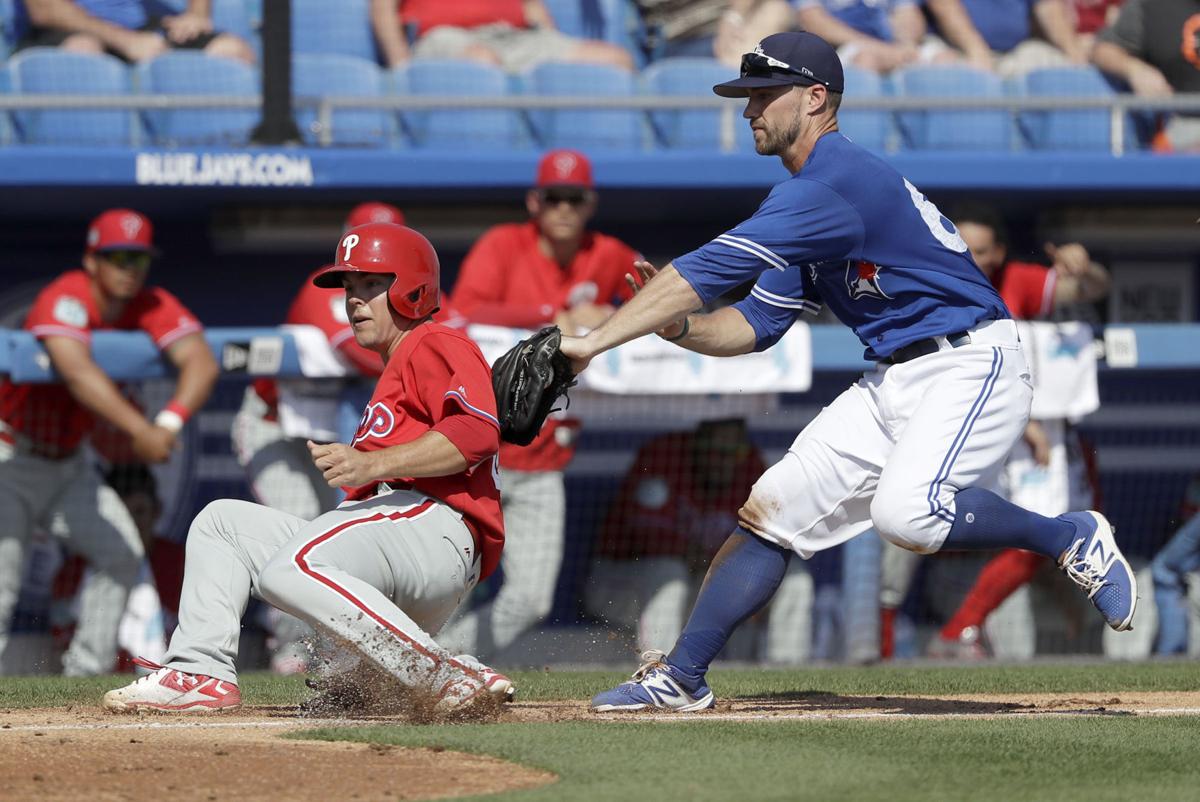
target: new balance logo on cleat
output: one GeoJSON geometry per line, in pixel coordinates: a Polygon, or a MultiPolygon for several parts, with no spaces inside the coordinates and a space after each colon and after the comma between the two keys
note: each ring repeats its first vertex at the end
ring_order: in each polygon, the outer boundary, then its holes
{"type": "MultiPolygon", "coordinates": [[[[654,699],[657,707],[665,707],[670,706],[671,702],[665,701],[664,697],[672,701],[680,699],[683,693],[681,689],[674,687],[669,680],[656,684],[652,682],[648,679],[642,682],[642,686],[654,699]]],[[[665,672],[655,672],[656,675],[660,675],[665,674],[665,672]]]]}
{"type": "Polygon", "coordinates": [[[1098,511],[1063,514],[1059,519],[1070,523],[1076,528],[1077,538],[1058,560],[1059,568],[1086,593],[1093,604],[1104,616],[1110,627],[1118,632],[1131,629],[1137,601],[1137,584],[1135,575],[1116,544],[1111,524],[1098,511]]]}
{"type": "Polygon", "coordinates": [[[1099,538],[1095,538],[1092,543],[1088,555],[1088,560],[1098,567],[1098,570],[1102,573],[1107,573],[1111,568],[1117,557],[1116,553],[1108,553],[1104,541],[1099,538]]]}
{"type": "Polygon", "coordinates": [[[629,712],[647,709],[655,709],[673,712],[695,712],[713,707],[716,701],[710,689],[702,684],[693,692],[689,692],[676,678],[661,651],[651,650],[643,654],[643,663],[630,680],[595,696],[591,704],[593,712],[629,712]]]}

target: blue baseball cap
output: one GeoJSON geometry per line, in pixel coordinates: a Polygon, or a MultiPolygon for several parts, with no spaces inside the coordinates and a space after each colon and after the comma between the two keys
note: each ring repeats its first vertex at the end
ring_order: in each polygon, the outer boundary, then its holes
{"type": "Polygon", "coordinates": [[[787,85],[823,85],[830,91],[841,93],[844,88],[843,67],[835,49],[821,37],[806,31],[775,33],[761,40],[753,52],[742,55],[740,78],[713,86],[713,91],[720,96],[730,98],[743,98],[748,96],[751,88],[787,85]]]}

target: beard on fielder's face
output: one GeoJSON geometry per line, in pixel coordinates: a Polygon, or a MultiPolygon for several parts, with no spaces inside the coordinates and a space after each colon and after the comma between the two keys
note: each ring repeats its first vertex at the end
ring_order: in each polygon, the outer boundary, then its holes
{"type": "Polygon", "coordinates": [[[748,103],[743,116],[749,119],[753,133],[756,153],[760,155],[781,156],[799,138],[804,129],[806,116],[803,109],[804,91],[807,87],[788,86],[759,89],[751,89],[748,103]]]}

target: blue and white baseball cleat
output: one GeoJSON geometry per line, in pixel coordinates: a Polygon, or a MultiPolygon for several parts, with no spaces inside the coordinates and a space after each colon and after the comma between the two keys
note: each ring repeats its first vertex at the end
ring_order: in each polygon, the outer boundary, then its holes
{"type": "Polygon", "coordinates": [[[1087,593],[1094,606],[1101,612],[1112,629],[1120,631],[1130,630],[1137,602],[1137,582],[1133,571],[1115,543],[1112,525],[1098,511],[1066,513],[1058,517],[1075,525],[1078,537],[1057,561],[1060,569],[1087,593]]]}
{"type": "Polygon", "coordinates": [[[629,680],[592,698],[591,707],[594,712],[630,712],[651,708],[674,712],[694,712],[710,708],[715,705],[714,695],[706,684],[691,692],[687,691],[676,677],[673,670],[665,661],[665,654],[657,650],[649,650],[642,654],[643,663],[629,680]]]}

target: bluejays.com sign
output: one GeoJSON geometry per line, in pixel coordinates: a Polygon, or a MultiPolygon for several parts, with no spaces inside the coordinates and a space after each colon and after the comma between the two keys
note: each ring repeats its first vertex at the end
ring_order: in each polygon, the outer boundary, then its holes
{"type": "Polygon", "coordinates": [[[308,157],[283,154],[160,152],[136,154],[136,181],[138,185],[161,186],[267,186],[271,187],[310,186],[314,183],[312,164],[308,157]]]}

